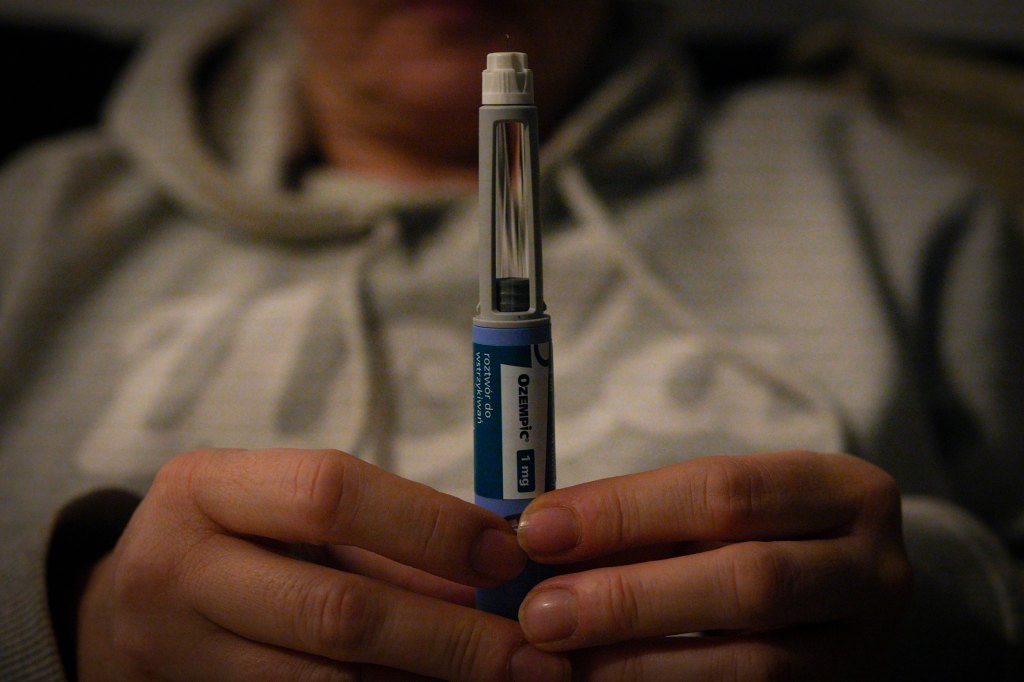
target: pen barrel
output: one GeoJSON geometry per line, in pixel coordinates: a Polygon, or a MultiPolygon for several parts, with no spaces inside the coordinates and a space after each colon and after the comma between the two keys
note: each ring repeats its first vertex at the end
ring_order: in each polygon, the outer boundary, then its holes
{"type": "Polygon", "coordinates": [[[480,297],[476,318],[489,326],[521,326],[525,322],[538,320],[545,316],[540,228],[537,110],[533,105],[487,105],[479,109],[479,155],[480,249],[479,253],[480,297]]]}
{"type": "MultiPolygon", "coordinates": [[[[474,395],[474,457],[476,503],[507,519],[514,527],[520,515],[533,498],[555,487],[555,466],[552,346],[550,322],[518,328],[473,327],[474,395]]],[[[477,607],[510,618],[516,618],[520,603],[527,592],[550,573],[548,568],[531,563],[519,577],[498,588],[477,591],[477,607]]]]}

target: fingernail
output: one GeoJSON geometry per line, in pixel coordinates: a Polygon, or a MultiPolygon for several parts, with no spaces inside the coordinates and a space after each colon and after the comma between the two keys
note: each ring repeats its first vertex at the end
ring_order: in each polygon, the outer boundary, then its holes
{"type": "Polygon", "coordinates": [[[526,558],[513,533],[492,528],[484,530],[477,538],[471,550],[469,559],[472,569],[481,576],[503,582],[512,579],[521,573],[525,566],[526,558]]]}
{"type": "Polygon", "coordinates": [[[570,509],[563,507],[552,507],[538,510],[534,512],[527,512],[521,520],[517,532],[522,545],[532,556],[544,556],[558,554],[569,550],[577,546],[580,540],[580,527],[576,514],[570,509]]]}
{"type": "Polygon", "coordinates": [[[571,679],[571,666],[567,659],[540,651],[528,645],[522,645],[513,655],[509,664],[508,678],[512,682],[566,682],[571,679]]]}
{"type": "Polygon", "coordinates": [[[520,625],[530,642],[554,642],[570,638],[577,629],[578,621],[577,608],[575,596],[569,590],[553,588],[540,591],[527,597],[519,611],[520,625]]]}

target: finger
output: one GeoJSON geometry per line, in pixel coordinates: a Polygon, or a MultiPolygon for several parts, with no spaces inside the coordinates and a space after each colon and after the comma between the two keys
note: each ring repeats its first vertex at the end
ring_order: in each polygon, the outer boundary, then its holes
{"type": "Polygon", "coordinates": [[[209,629],[200,639],[188,642],[188,650],[179,652],[174,658],[178,664],[162,673],[165,679],[186,681],[206,679],[221,682],[277,682],[281,680],[313,680],[328,682],[415,682],[433,679],[384,667],[342,663],[326,658],[304,654],[247,640],[210,624],[209,629]]]}
{"type": "Polygon", "coordinates": [[[728,541],[793,539],[822,534],[834,534],[852,527],[866,507],[891,526],[898,526],[899,494],[891,478],[880,469],[851,456],[788,452],[753,456],[731,456],[703,458],[641,474],[602,480],[546,493],[529,506],[519,524],[519,542],[534,559],[551,562],[580,561],[637,546],[683,541],[728,541]]]}
{"type": "Polygon", "coordinates": [[[202,638],[187,642],[188,648],[177,653],[170,668],[165,667],[161,672],[161,679],[188,681],[193,680],[217,680],[221,682],[275,682],[279,680],[322,680],[326,682],[361,682],[360,671],[357,666],[246,640],[212,625],[202,638]]]}
{"type": "Polygon", "coordinates": [[[845,619],[877,610],[887,591],[881,588],[878,572],[858,538],[835,540],[760,542],[739,543],[695,555],[614,568],[606,568],[552,578],[530,593],[520,609],[520,622],[528,640],[544,650],[563,651],[652,637],[704,631],[761,629],[845,619]]]}
{"type": "Polygon", "coordinates": [[[904,677],[894,672],[894,654],[898,653],[899,643],[893,640],[891,627],[853,628],[838,624],[730,637],[675,637],[594,650],[576,659],[579,670],[579,679],[589,682],[614,682],[658,681],[667,679],[734,680],[752,681],[773,680],[823,682],[896,680],[904,677]]]}
{"type": "Polygon", "coordinates": [[[403,590],[372,579],[285,557],[233,536],[212,535],[202,542],[184,573],[184,590],[194,609],[211,622],[246,639],[336,660],[383,666],[435,678],[491,681],[513,679],[566,680],[569,674],[568,661],[524,645],[520,628],[513,621],[403,590]]]}
{"type": "Polygon", "coordinates": [[[526,561],[504,519],[477,506],[394,475],[338,451],[277,450],[273,451],[203,451],[177,458],[161,470],[157,480],[159,487],[183,493],[219,528],[236,534],[259,536],[287,542],[353,544],[458,582],[489,587],[520,574],[526,561]]]}
{"type": "Polygon", "coordinates": [[[475,593],[472,588],[399,563],[382,556],[354,546],[329,546],[327,550],[333,559],[333,564],[341,570],[377,579],[403,589],[465,606],[473,606],[475,602],[475,593]]]}
{"type": "Polygon", "coordinates": [[[475,606],[475,592],[473,588],[400,563],[386,557],[352,545],[322,545],[294,544],[259,538],[247,538],[262,547],[289,558],[315,563],[349,573],[354,573],[379,580],[400,588],[466,606],[475,606]]]}
{"type": "Polygon", "coordinates": [[[636,645],[597,650],[587,655],[585,673],[578,673],[578,679],[588,682],[653,682],[663,680],[700,680],[704,682],[732,681],[755,682],[762,680],[784,680],[791,682],[824,680],[816,656],[806,659],[769,638],[753,639],[700,638],[676,638],[636,645]]]}
{"type": "Polygon", "coordinates": [[[665,680],[700,680],[711,682],[742,680],[748,682],[783,680],[790,682],[830,682],[890,679],[886,672],[887,656],[882,653],[886,646],[884,637],[864,634],[837,627],[821,628],[738,637],[678,637],[589,651],[574,659],[577,679],[589,682],[659,682],[665,680]]]}

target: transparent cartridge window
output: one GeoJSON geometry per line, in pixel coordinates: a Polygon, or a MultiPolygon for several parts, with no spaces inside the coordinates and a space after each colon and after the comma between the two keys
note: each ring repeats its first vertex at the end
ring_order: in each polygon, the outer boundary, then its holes
{"type": "Polygon", "coordinates": [[[500,312],[521,312],[530,310],[530,284],[534,228],[533,221],[529,132],[524,121],[509,120],[496,122],[495,129],[494,162],[494,180],[495,308],[500,312]]]}

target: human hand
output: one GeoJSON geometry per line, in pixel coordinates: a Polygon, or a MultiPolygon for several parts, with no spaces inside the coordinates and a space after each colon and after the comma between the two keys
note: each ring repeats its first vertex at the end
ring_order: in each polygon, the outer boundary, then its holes
{"type": "Polygon", "coordinates": [[[178,457],[163,468],[114,549],[92,572],[79,611],[78,666],[81,680],[378,680],[437,678],[459,680],[563,680],[569,677],[568,661],[528,646],[517,623],[469,608],[472,586],[493,586],[519,573],[526,560],[505,520],[471,504],[398,477],[337,451],[282,451],[203,451],[178,457]],[[316,553],[317,562],[298,559],[316,553]]]}
{"type": "Polygon", "coordinates": [[[572,663],[577,678],[591,682],[645,680],[783,680],[884,679],[886,627],[892,625],[909,595],[910,569],[902,540],[899,491],[890,476],[873,465],[852,456],[791,452],[699,459],[641,474],[603,480],[544,494],[524,512],[519,531],[520,542],[533,559],[546,563],[588,562],[537,586],[524,601],[519,618],[528,640],[547,652],[577,652],[572,663]],[[669,637],[698,632],[704,636],[669,637]]]}

